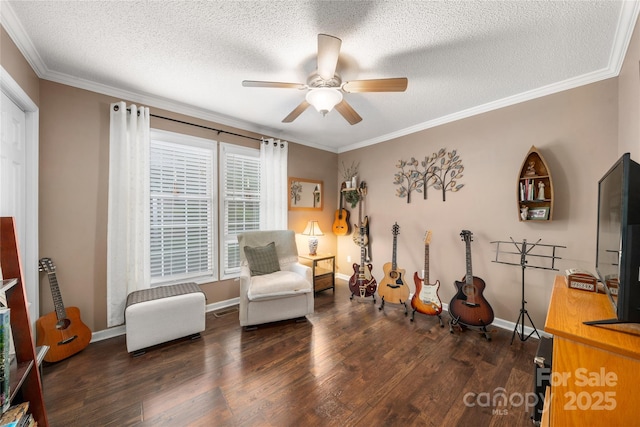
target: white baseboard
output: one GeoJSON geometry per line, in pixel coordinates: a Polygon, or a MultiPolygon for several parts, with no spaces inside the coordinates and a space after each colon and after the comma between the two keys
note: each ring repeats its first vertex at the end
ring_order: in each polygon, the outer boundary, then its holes
{"type": "MultiPolygon", "coordinates": [[[[513,322],[498,318],[495,318],[492,324],[493,325],[502,329],[513,331],[516,331],[519,339],[521,335],[526,338],[531,335],[532,338],[538,338],[534,332],[534,328],[525,325],[523,329],[521,324],[517,324],[513,322]],[[516,326],[519,328],[516,330],[516,326]]],[[[336,278],[344,280],[348,282],[351,277],[340,273],[336,273],[336,278]]],[[[537,332],[542,336],[547,337],[552,337],[552,335],[536,328],[537,332]]],[[[443,302],[443,310],[448,311],[448,304],[443,302]]]]}
{"type": "MultiPolygon", "coordinates": [[[[504,319],[496,318],[492,324],[493,325],[502,329],[513,331],[517,331],[518,340],[522,334],[525,338],[531,335],[532,338],[537,338],[533,328],[525,325],[523,329],[520,324],[517,325],[518,329],[516,330],[516,323],[505,320],[504,319]]],[[[92,337],[91,342],[95,342],[115,337],[126,334],[126,329],[124,325],[120,325],[111,328],[92,333],[92,337]]],[[[205,310],[207,312],[214,311],[240,304],[239,303],[239,297],[206,305],[205,310]]],[[[336,278],[342,279],[348,282],[349,277],[342,274],[336,274],[336,278]]],[[[541,330],[537,330],[541,336],[550,337],[553,336],[541,330]]],[[[443,310],[448,311],[448,304],[443,303],[443,310]]]]}

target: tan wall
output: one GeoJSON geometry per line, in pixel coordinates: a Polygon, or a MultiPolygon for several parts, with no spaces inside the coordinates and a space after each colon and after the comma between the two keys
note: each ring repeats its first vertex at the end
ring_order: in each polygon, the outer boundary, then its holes
{"type": "Polygon", "coordinates": [[[0,63],[3,67],[27,94],[36,105],[39,105],[39,78],[24,57],[20,52],[4,28],[0,26],[0,63]]]}
{"type": "MultiPolygon", "coordinates": [[[[66,305],[80,308],[84,322],[95,332],[106,328],[106,250],[109,142],[109,105],[118,99],[44,80],[40,84],[41,97],[40,184],[40,254],[55,259],[58,279],[66,305]]],[[[292,143],[289,150],[290,173],[295,176],[324,180],[326,190],[324,210],[312,214],[326,230],[330,230],[331,219],[336,206],[335,198],[337,154],[292,143]]],[[[252,140],[164,120],[152,118],[151,127],[257,148],[259,143],[252,140]]],[[[202,285],[209,304],[238,297],[238,283],[234,279],[202,285]]],[[[151,108],[151,113],[255,137],[260,135],[157,109],[151,108]]],[[[44,277],[40,301],[42,314],[54,309],[51,295],[44,277]]],[[[297,212],[290,215],[290,228],[301,233],[310,214],[297,212]]],[[[327,251],[334,251],[336,241],[328,235],[320,245],[327,251]]],[[[299,244],[301,251],[306,248],[306,240],[300,237],[299,244]]]]}
{"type": "MultiPolygon", "coordinates": [[[[494,263],[496,246],[489,242],[515,240],[567,246],[556,253],[562,258],[555,266],[561,270],[574,266],[594,271],[595,249],[597,181],[617,158],[617,79],[611,79],[455,122],[368,147],[340,154],[339,162],[360,162],[360,176],[369,186],[364,211],[370,218],[374,278],[382,280],[382,265],[392,259],[392,225],[397,221],[400,227],[397,249],[397,265],[407,271],[409,285],[413,292],[413,273],[424,268],[424,236],[426,230],[433,230],[430,251],[430,279],[441,281],[440,298],[447,304],[454,295],[454,281],[462,279],[466,273],[465,246],[459,235],[463,228],[473,232],[475,240],[471,243],[473,274],[486,282],[485,296],[499,318],[515,322],[519,314],[521,297],[521,267],[494,263]],[[430,187],[427,201],[418,193],[413,193],[411,204],[395,195],[397,186],[393,184],[398,160],[421,159],[440,149],[457,150],[464,166],[463,187],[458,193],[447,193],[445,203],[440,192],[430,187]],[[555,209],[552,223],[518,222],[517,181],[524,158],[532,144],[539,148],[551,171],[555,192],[555,209]]],[[[543,328],[555,272],[528,268],[526,272],[526,295],[529,312],[538,328],[543,328]]],[[[359,263],[360,251],[349,237],[338,238],[339,273],[353,275],[347,256],[359,263]]]]}
{"type": "MultiPolygon", "coordinates": [[[[423,233],[432,229],[430,277],[441,281],[440,298],[447,303],[453,295],[453,280],[460,280],[465,273],[464,246],[458,235],[463,227],[471,230],[476,238],[472,244],[473,272],[488,283],[485,295],[500,318],[516,321],[520,304],[520,268],[491,262],[495,257],[495,247],[489,241],[514,239],[568,246],[557,252],[563,259],[555,266],[561,270],[575,266],[593,270],[595,245],[595,208],[597,180],[621,153],[629,150],[638,161],[640,149],[639,31],[637,25],[620,77],[491,112],[372,146],[338,155],[295,144],[290,145],[289,175],[324,180],[325,195],[323,212],[290,211],[289,226],[300,233],[308,219],[318,219],[326,235],[320,238],[320,252],[336,252],[339,271],[349,277],[353,272],[347,256],[359,262],[359,250],[349,237],[337,238],[329,232],[337,205],[340,176],[338,164],[361,161],[361,177],[370,185],[364,213],[371,217],[374,275],[381,279],[382,265],[391,259],[391,226],[396,220],[401,227],[398,242],[398,263],[410,276],[424,265],[423,233]],[[460,193],[448,193],[446,203],[432,188],[426,201],[416,193],[411,204],[396,197],[393,176],[397,160],[424,156],[440,148],[457,149],[465,167],[460,193]],[[552,223],[519,223],[516,210],[516,178],[524,156],[532,144],[540,148],[551,170],[556,190],[556,209],[552,223]]],[[[40,255],[54,258],[66,304],[80,307],[84,320],[95,332],[106,328],[106,203],[108,168],[108,105],[117,99],[46,81],[40,81],[2,28],[0,63],[40,107],[40,187],[40,255]]],[[[543,328],[554,272],[526,269],[528,308],[538,329],[543,328]]],[[[237,285],[231,281],[204,285],[210,303],[237,296],[237,285]]],[[[252,144],[251,140],[214,137],[197,128],[154,120],[152,126],[235,143],[252,144]]],[[[42,284],[41,313],[51,311],[53,306],[46,282],[42,284]]],[[[158,110],[157,113],[219,128],[223,126],[158,110]]],[[[307,240],[299,235],[298,242],[301,253],[307,240]]],[[[352,211],[352,223],[358,211],[352,211]]]]}
{"type": "Polygon", "coordinates": [[[619,109],[619,155],[629,151],[632,157],[635,161],[640,162],[640,24],[640,17],[639,17],[620,73],[618,79],[619,109]]]}

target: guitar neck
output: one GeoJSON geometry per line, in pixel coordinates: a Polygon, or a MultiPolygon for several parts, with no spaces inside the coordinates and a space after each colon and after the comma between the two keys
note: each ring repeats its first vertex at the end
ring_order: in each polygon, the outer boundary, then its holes
{"type": "Polygon", "coordinates": [[[429,276],[429,245],[425,245],[425,250],[424,271],[424,283],[428,284],[430,283],[429,276]]]}
{"type": "Polygon", "coordinates": [[[397,264],[396,259],[397,259],[396,255],[397,251],[397,235],[394,234],[393,243],[392,262],[392,270],[396,270],[397,268],[397,264]]]}
{"type": "Polygon", "coordinates": [[[65,308],[63,303],[62,298],[57,280],[56,274],[52,272],[47,273],[49,281],[56,314],[58,319],[64,319],[67,317],[65,308]]]}
{"type": "Polygon", "coordinates": [[[466,241],[466,284],[473,284],[472,264],[471,253],[471,248],[470,241],[466,241]]]}

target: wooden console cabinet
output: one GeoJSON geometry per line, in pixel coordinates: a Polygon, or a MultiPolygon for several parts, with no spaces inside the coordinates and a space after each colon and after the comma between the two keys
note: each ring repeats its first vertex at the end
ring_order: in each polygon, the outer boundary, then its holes
{"type": "Polygon", "coordinates": [[[614,310],[607,295],[568,288],[564,276],[557,275],[555,281],[544,330],[554,335],[551,382],[551,388],[547,398],[548,410],[543,415],[542,425],[559,426],[584,426],[591,425],[624,426],[639,425],[637,409],[640,403],[638,384],[640,377],[640,325],[628,324],[589,326],[582,322],[615,318],[614,310]]]}

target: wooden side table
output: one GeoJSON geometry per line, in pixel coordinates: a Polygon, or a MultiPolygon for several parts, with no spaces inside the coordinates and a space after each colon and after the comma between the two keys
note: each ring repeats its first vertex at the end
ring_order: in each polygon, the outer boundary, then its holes
{"type": "Polygon", "coordinates": [[[310,266],[312,270],[314,293],[326,290],[331,288],[335,293],[335,255],[327,254],[320,254],[316,255],[299,255],[300,261],[303,264],[310,266]]]}

